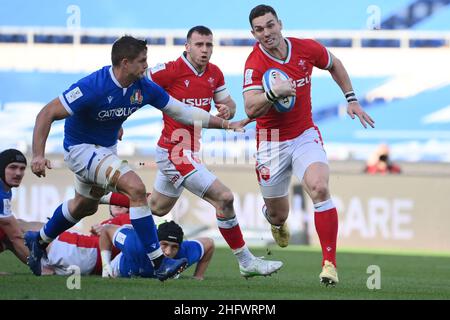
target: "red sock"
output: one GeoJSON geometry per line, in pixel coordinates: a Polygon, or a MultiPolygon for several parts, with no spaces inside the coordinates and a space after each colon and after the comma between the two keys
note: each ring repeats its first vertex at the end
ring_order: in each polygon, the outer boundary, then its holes
{"type": "Polygon", "coordinates": [[[122,193],[113,192],[111,195],[110,201],[110,205],[114,205],[124,207],[128,207],[128,209],[130,205],[130,201],[129,199],[126,195],[120,194],[122,193]]]}
{"type": "Polygon", "coordinates": [[[245,243],[239,224],[238,224],[229,229],[219,227],[219,230],[225,240],[231,249],[233,250],[241,248],[245,245],[245,243]]]}
{"type": "Polygon", "coordinates": [[[336,208],[332,208],[325,211],[319,212],[315,211],[315,227],[321,243],[323,257],[322,266],[326,260],[332,262],[336,267],[336,247],[338,228],[338,217],[336,208]]]}

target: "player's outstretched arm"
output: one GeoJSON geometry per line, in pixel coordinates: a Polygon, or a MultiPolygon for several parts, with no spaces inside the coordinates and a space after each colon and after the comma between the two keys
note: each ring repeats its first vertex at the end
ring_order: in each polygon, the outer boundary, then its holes
{"type": "Polygon", "coordinates": [[[367,124],[374,128],[374,121],[363,109],[357,100],[355,95],[353,91],[351,81],[347,72],[344,66],[340,60],[330,53],[332,58],[333,64],[329,71],[332,76],[334,80],[339,86],[349,102],[348,104],[347,111],[348,115],[353,119],[357,116],[364,127],[367,128],[367,124]]]}
{"type": "Polygon", "coordinates": [[[13,215],[8,217],[2,218],[0,220],[0,227],[3,229],[11,244],[11,250],[23,263],[27,264],[27,257],[29,254],[29,249],[25,246],[23,237],[23,233],[17,221],[13,215]]]}
{"type": "Polygon", "coordinates": [[[115,231],[120,227],[115,225],[104,225],[101,233],[99,239],[99,247],[101,255],[102,263],[102,277],[107,278],[113,277],[112,270],[110,265],[111,261],[112,244],[113,238],[115,231]]]}
{"type": "Polygon", "coordinates": [[[252,90],[244,92],[244,97],[245,111],[248,117],[252,119],[255,119],[264,115],[269,111],[273,104],[272,102],[267,99],[264,92],[259,90],[252,90]]]}
{"type": "Polygon", "coordinates": [[[56,120],[64,119],[70,115],[58,98],[56,98],[48,103],[39,113],[36,118],[33,134],[32,149],[32,158],[31,167],[32,171],[36,176],[41,177],[41,176],[45,177],[45,169],[47,168],[51,169],[51,165],[49,160],[45,158],[45,146],[52,123],[56,120]]]}
{"type": "Polygon", "coordinates": [[[231,122],[218,117],[214,116],[207,112],[199,108],[192,107],[177,100],[171,97],[165,107],[160,110],[167,114],[171,117],[177,121],[187,125],[200,125],[204,128],[211,128],[232,130],[238,132],[243,132],[245,131],[244,127],[253,120],[249,119],[245,119],[237,121],[231,122]]]}
{"type": "Polygon", "coordinates": [[[213,239],[209,238],[199,238],[195,240],[202,242],[203,247],[204,249],[204,253],[202,258],[197,264],[193,277],[198,280],[202,280],[204,279],[204,275],[208,267],[213,255],[215,248],[213,239]]]}
{"type": "Polygon", "coordinates": [[[233,118],[235,114],[236,110],[236,104],[230,95],[224,99],[220,101],[215,101],[215,105],[218,111],[217,117],[227,120],[229,120],[233,118]]]}

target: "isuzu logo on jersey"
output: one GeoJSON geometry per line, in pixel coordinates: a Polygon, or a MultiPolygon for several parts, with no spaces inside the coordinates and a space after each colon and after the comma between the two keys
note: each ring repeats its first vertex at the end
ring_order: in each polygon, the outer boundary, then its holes
{"type": "Polygon", "coordinates": [[[301,87],[310,83],[311,81],[311,76],[306,76],[306,77],[296,80],[294,81],[296,81],[296,85],[297,87],[301,87]]]}
{"type": "Polygon", "coordinates": [[[130,98],[130,104],[142,104],[143,98],[142,94],[140,89],[134,89],[134,90],[130,98]]]}
{"type": "Polygon", "coordinates": [[[182,101],[183,102],[190,105],[198,107],[207,106],[211,104],[212,98],[183,98],[182,101]]]}
{"type": "Polygon", "coordinates": [[[117,117],[127,117],[129,116],[134,112],[140,108],[138,107],[121,107],[113,109],[105,110],[100,111],[97,118],[100,120],[110,120],[117,117]]]}

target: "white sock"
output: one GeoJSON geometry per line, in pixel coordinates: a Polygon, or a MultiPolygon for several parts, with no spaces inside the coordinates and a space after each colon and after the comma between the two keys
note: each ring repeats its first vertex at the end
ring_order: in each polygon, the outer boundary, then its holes
{"type": "Polygon", "coordinates": [[[244,246],[244,247],[234,250],[233,251],[234,256],[235,255],[238,260],[240,265],[244,267],[247,267],[253,259],[255,259],[254,255],[251,253],[247,246],[244,246]]]}
{"type": "Polygon", "coordinates": [[[109,192],[109,193],[101,197],[99,201],[100,204],[110,204],[110,200],[112,195],[112,192],[109,192]]]}
{"type": "Polygon", "coordinates": [[[102,250],[101,253],[102,264],[103,266],[111,263],[111,251],[109,250],[102,250]]]}

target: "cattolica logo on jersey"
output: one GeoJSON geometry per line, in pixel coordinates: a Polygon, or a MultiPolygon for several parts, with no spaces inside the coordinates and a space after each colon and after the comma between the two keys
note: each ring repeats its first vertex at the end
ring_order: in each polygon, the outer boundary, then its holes
{"type": "Polygon", "coordinates": [[[133,104],[142,104],[143,98],[142,94],[140,89],[135,89],[132,94],[130,98],[130,103],[133,104]]]}
{"type": "Polygon", "coordinates": [[[106,121],[119,117],[127,117],[131,115],[134,112],[140,108],[136,106],[134,107],[120,107],[112,109],[101,110],[97,115],[97,119],[101,121],[106,121]]]}

